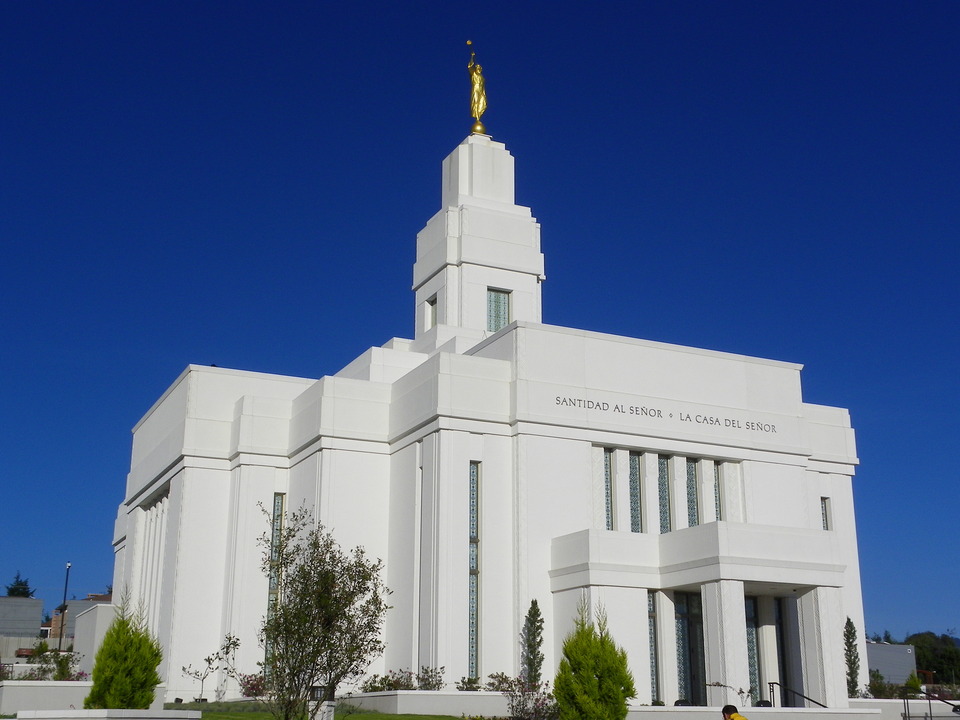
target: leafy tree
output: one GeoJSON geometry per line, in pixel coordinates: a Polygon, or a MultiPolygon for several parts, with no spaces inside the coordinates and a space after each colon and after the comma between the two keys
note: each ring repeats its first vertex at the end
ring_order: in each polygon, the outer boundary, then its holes
{"type": "Polygon", "coordinates": [[[161,681],[157,669],[162,660],[162,652],[158,641],[148,631],[142,612],[130,613],[126,598],[120,603],[118,614],[108,629],[96,654],[92,676],[93,684],[91,691],[84,702],[84,709],[148,709],[154,699],[155,688],[161,681]]]}
{"type": "Polygon", "coordinates": [[[844,649],[844,654],[846,666],[846,680],[848,696],[851,698],[858,697],[860,693],[859,683],[860,661],[859,653],[857,645],[857,630],[851,618],[847,616],[843,631],[844,649]]]}
{"type": "Polygon", "coordinates": [[[916,649],[917,666],[919,670],[934,672],[936,682],[955,684],[960,678],[960,647],[957,646],[955,638],[948,634],[937,635],[932,632],[928,631],[910,635],[904,640],[905,644],[913,645],[916,649]]]}
{"type": "Polygon", "coordinates": [[[29,587],[28,579],[22,578],[18,570],[12,583],[6,586],[6,597],[22,597],[29,598],[33,596],[35,589],[29,587]]]}
{"type": "Polygon", "coordinates": [[[533,599],[526,615],[523,627],[520,634],[521,656],[521,678],[531,685],[540,685],[542,668],[544,657],[542,650],[544,621],[541,614],[537,600],[533,599]]]}
{"type": "Polygon", "coordinates": [[[384,646],[381,635],[389,591],[381,581],[382,561],[369,559],[361,547],[345,553],[322,526],[310,527],[312,521],[307,510],[302,509],[290,515],[285,526],[263,535],[260,541],[264,551],[262,569],[277,589],[276,599],[271,601],[259,637],[267,652],[263,665],[266,682],[266,704],[276,720],[297,720],[314,717],[320,705],[309,703],[311,687],[322,687],[322,701],[333,701],[338,687],[342,682],[362,676],[372,659],[382,653],[384,646]]]}
{"type": "Polygon", "coordinates": [[[221,647],[214,653],[204,658],[204,667],[195,669],[190,665],[182,666],[182,673],[186,676],[200,681],[200,694],[198,700],[203,702],[203,691],[205,680],[212,674],[222,669],[232,675],[240,675],[234,672],[233,661],[233,656],[240,644],[238,639],[234,636],[227,634],[221,647]]]}
{"type": "Polygon", "coordinates": [[[601,610],[597,612],[595,625],[589,618],[585,599],[581,599],[574,630],[564,641],[563,654],[554,683],[554,693],[559,709],[559,720],[625,720],[628,711],[627,700],[636,694],[633,678],[628,668],[626,652],[617,646],[610,634],[605,613],[601,610]]]}

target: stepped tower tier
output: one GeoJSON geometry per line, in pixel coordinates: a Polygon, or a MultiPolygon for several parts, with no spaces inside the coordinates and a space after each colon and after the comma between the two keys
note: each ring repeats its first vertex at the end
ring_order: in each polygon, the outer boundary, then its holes
{"type": "Polygon", "coordinates": [[[541,322],[541,283],[544,279],[544,259],[540,249],[540,227],[529,208],[514,204],[514,159],[503,143],[495,142],[487,135],[471,134],[443,161],[441,210],[430,219],[417,238],[417,257],[412,276],[416,300],[415,346],[424,350],[436,347],[454,337],[471,344],[515,321],[541,322]]]}

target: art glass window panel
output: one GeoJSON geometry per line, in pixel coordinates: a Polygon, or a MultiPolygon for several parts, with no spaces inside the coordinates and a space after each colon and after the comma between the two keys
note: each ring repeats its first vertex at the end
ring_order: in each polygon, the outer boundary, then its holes
{"type": "Polygon", "coordinates": [[[631,453],[629,457],[629,487],[630,509],[631,532],[637,533],[642,532],[641,484],[641,455],[637,453],[631,453]]]}
{"type": "Polygon", "coordinates": [[[614,530],[613,505],[613,451],[605,448],[604,453],[604,484],[605,506],[605,525],[607,530],[614,530]]]}
{"type": "Polygon", "coordinates": [[[700,517],[699,508],[698,475],[698,462],[694,459],[687,459],[686,464],[686,486],[687,504],[688,526],[693,527],[698,525],[700,517]]]}
{"type": "Polygon", "coordinates": [[[501,290],[488,289],[487,294],[487,330],[491,332],[495,332],[506,326],[510,321],[510,292],[501,290]]]}
{"type": "Polygon", "coordinates": [[[658,487],[659,507],[660,529],[661,533],[671,532],[670,501],[669,472],[669,459],[666,457],[658,457],[658,487]]]}

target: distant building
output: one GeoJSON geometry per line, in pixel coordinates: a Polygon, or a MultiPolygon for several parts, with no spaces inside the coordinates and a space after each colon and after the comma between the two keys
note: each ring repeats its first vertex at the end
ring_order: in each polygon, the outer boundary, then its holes
{"type": "Polygon", "coordinates": [[[41,626],[43,606],[43,600],[36,598],[10,597],[0,597],[0,664],[7,664],[22,661],[29,656],[41,633],[41,626]]]}
{"type": "Polygon", "coordinates": [[[887,683],[904,684],[910,675],[916,672],[916,657],[915,648],[911,645],[880,643],[867,641],[867,664],[870,671],[878,671],[887,683]]]}
{"type": "MultiPolygon", "coordinates": [[[[736,690],[746,688],[755,701],[769,699],[768,683],[779,683],[831,707],[848,707],[842,637],[847,616],[865,636],[851,479],[858,461],[848,411],[804,402],[798,364],[542,324],[540,287],[545,278],[539,225],[529,209],[514,202],[514,159],[501,142],[471,134],[443,163],[441,206],[418,236],[413,276],[415,336],[370,349],[333,376],[309,379],[200,366],[189,366],[134,428],[131,468],[115,526],[115,587],[128,587],[163,645],[167,701],[195,687],[179,670],[214,652],[227,632],[242,639],[237,667],[249,673],[264,656],[255,639],[270,596],[257,541],[267,528],[262,507],[280,524],[288,512],[306,505],[346,548],[359,545],[386,562],[386,583],[393,591],[384,631],[386,651],[370,671],[446,666],[445,680],[519,672],[517,637],[532,598],[544,612],[545,675],[552,675],[581,600],[606,611],[612,635],[626,649],[641,704],[744,705],[736,690]]],[[[655,311],[657,297],[644,309],[622,306],[602,278],[584,276],[580,292],[605,294],[611,315],[655,311]]],[[[637,267],[636,283],[655,272],[673,272],[682,293],[685,257],[672,268],[637,267]]],[[[603,237],[584,238],[582,252],[605,256],[603,237]]],[[[304,328],[304,342],[326,342],[319,324],[304,328]]],[[[376,272],[376,248],[367,265],[355,272],[376,272]]]]}
{"type": "MultiPolygon", "coordinates": [[[[113,597],[109,594],[89,594],[84,600],[71,599],[67,601],[66,625],[63,639],[71,639],[75,636],[76,620],[79,615],[92,607],[102,604],[111,604],[113,597]]],[[[62,615],[58,608],[51,620],[49,638],[59,639],[61,635],[62,615]]]]}
{"type": "Polygon", "coordinates": [[[35,637],[39,636],[43,607],[43,600],[36,598],[10,597],[0,597],[0,636],[7,637],[35,637]]]}

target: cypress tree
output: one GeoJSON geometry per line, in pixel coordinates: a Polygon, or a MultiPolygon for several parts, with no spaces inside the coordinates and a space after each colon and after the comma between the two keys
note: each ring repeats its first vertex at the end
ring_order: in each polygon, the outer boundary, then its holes
{"type": "Polygon", "coordinates": [[[860,660],[857,645],[857,633],[855,625],[848,616],[844,626],[843,636],[844,642],[844,653],[846,665],[846,680],[848,695],[851,698],[859,696],[859,682],[860,660]]]}
{"type": "Polygon", "coordinates": [[[542,651],[544,621],[541,614],[537,600],[532,599],[520,636],[521,648],[521,677],[529,685],[539,686],[541,682],[542,666],[544,658],[542,651]]]}
{"type": "Polygon", "coordinates": [[[130,615],[125,601],[120,604],[118,615],[108,629],[96,654],[92,676],[93,686],[84,703],[85,709],[148,709],[154,699],[155,688],[161,681],[157,671],[162,659],[162,653],[159,643],[147,630],[142,614],[130,615]]]}

